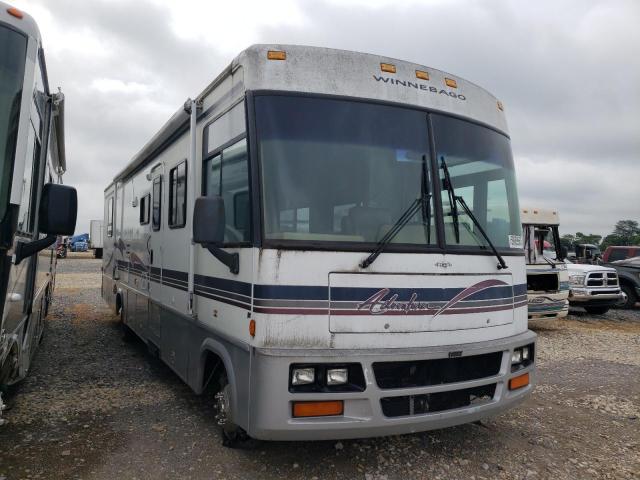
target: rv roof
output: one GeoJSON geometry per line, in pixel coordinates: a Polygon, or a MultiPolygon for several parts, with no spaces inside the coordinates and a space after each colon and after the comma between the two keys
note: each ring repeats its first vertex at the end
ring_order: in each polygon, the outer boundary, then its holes
{"type": "MultiPolygon", "coordinates": [[[[265,90],[334,95],[392,102],[449,113],[468,118],[487,125],[506,134],[507,126],[502,104],[490,93],[478,86],[461,78],[430,67],[387,57],[350,51],[307,46],[270,44],[272,45],[254,45],[241,52],[221,74],[198,95],[197,99],[203,101],[207,113],[207,98],[232,73],[235,77],[239,73],[241,84],[235,84],[233,93],[241,95],[248,90],[265,90]]],[[[160,130],[133,158],[129,165],[114,178],[115,182],[136,170],[149,159],[157,155],[176,133],[186,129],[189,118],[182,106],[160,130]]]]}
{"type": "Polygon", "coordinates": [[[557,211],[546,209],[541,209],[521,208],[521,223],[524,225],[547,225],[551,226],[555,225],[559,225],[559,217],[557,211]]]}

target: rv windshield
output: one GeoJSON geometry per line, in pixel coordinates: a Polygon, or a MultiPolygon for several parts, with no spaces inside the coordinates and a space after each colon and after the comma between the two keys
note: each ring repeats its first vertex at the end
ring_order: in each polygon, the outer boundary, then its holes
{"type": "MultiPolygon", "coordinates": [[[[427,112],[414,109],[355,101],[283,95],[259,95],[255,97],[256,125],[261,174],[265,241],[284,244],[290,242],[306,247],[337,242],[369,248],[383,237],[414,201],[422,195],[423,159],[428,166],[426,192],[434,192],[433,181],[430,174],[433,161],[430,154],[427,112]]],[[[511,159],[497,161],[492,157],[485,162],[484,151],[474,152],[475,146],[460,141],[470,150],[446,152],[457,194],[465,196],[470,178],[479,191],[484,187],[484,208],[480,209],[480,200],[467,202],[484,225],[491,239],[499,247],[508,246],[507,235],[519,231],[512,224],[520,226],[511,159]]],[[[410,247],[435,246],[437,242],[434,208],[431,198],[429,208],[419,209],[393,238],[386,251],[410,247]]],[[[488,129],[459,120],[451,119],[472,129],[476,138],[499,136],[505,141],[499,146],[509,148],[508,139],[488,129]]],[[[485,248],[481,239],[474,240],[470,247],[485,248]]],[[[443,145],[450,139],[446,132],[441,132],[443,145]]],[[[504,153],[501,149],[495,155],[501,159],[504,153]]],[[[447,230],[447,242],[452,241],[447,230]]]]}
{"type": "Polygon", "coordinates": [[[10,179],[17,138],[20,110],[21,97],[24,74],[26,56],[27,38],[21,34],[4,26],[0,25],[0,83],[0,221],[4,216],[6,210],[10,185],[10,179]]]}

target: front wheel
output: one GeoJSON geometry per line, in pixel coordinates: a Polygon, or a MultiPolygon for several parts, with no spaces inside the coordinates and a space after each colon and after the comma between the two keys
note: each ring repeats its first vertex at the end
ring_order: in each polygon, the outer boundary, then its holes
{"type": "Polygon", "coordinates": [[[221,428],[223,446],[231,448],[252,448],[255,442],[243,429],[233,422],[232,399],[232,388],[227,379],[226,372],[220,376],[219,383],[219,390],[214,396],[216,413],[215,418],[218,424],[221,428]]]}
{"type": "Polygon", "coordinates": [[[610,308],[611,307],[605,306],[607,307],[601,306],[586,306],[584,307],[587,312],[591,314],[597,314],[599,315],[607,313],[610,308]]]}
{"type": "Polygon", "coordinates": [[[621,290],[623,291],[625,298],[625,302],[620,305],[623,308],[629,309],[633,308],[638,300],[634,288],[628,285],[624,284],[625,285],[621,285],[621,290]]]}

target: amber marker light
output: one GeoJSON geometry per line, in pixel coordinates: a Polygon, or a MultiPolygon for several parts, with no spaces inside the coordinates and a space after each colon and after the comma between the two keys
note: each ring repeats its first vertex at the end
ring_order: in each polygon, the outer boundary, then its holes
{"type": "Polygon", "coordinates": [[[286,52],[282,51],[279,51],[269,50],[267,54],[267,58],[270,60],[286,60],[286,52]]]}
{"type": "Polygon", "coordinates": [[[24,16],[23,12],[14,7],[11,7],[7,9],[7,13],[18,19],[22,19],[24,16]]]}
{"type": "Polygon", "coordinates": [[[254,319],[251,319],[249,323],[249,332],[251,337],[255,337],[256,329],[256,323],[254,319]]]}
{"type": "Polygon", "coordinates": [[[445,78],[445,84],[449,87],[453,88],[457,88],[457,84],[456,80],[448,78],[445,78]]]}
{"type": "Polygon", "coordinates": [[[525,374],[510,379],[509,384],[509,390],[515,390],[526,386],[529,385],[529,373],[525,373],[525,374]]]}
{"type": "Polygon", "coordinates": [[[504,107],[501,101],[497,101],[497,108],[501,111],[505,110],[504,109],[504,107]]]}
{"type": "Polygon", "coordinates": [[[331,416],[342,415],[344,410],[343,400],[337,401],[313,401],[293,402],[293,417],[312,417],[331,416]]]}
{"type": "Polygon", "coordinates": [[[425,80],[429,80],[429,76],[428,72],[419,70],[416,70],[415,73],[417,78],[420,79],[425,80]]]}
{"type": "Polygon", "coordinates": [[[396,66],[392,64],[385,63],[381,63],[380,66],[382,72],[393,73],[395,74],[396,72],[396,66]]]}

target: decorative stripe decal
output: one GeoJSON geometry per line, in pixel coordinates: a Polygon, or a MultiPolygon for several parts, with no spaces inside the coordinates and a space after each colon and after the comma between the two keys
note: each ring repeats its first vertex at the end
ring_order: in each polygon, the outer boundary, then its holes
{"type": "MultiPolygon", "coordinates": [[[[194,279],[195,293],[199,296],[251,311],[252,302],[255,313],[276,314],[330,315],[370,315],[374,314],[366,305],[372,301],[372,296],[381,293],[380,289],[361,287],[298,286],[286,285],[255,285],[245,282],[195,274],[194,279]],[[252,287],[255,295],[252,300],[252,287]]],[[[382,314],[388,315],[444,315],[501,311],[527,306],[526,284],[511,286],[500,280],[488,279],[467,288],[393,288],[384,294],[392,292],[393,301],[398,305],[382,314]],[[419,304],[422,308],[416,308],[410,303],[419,304]]],[[[132,275],[186,292],[188,288],[188,273],[180,271],[134,264],[119,260],[116,267],[132,275]]]]}

